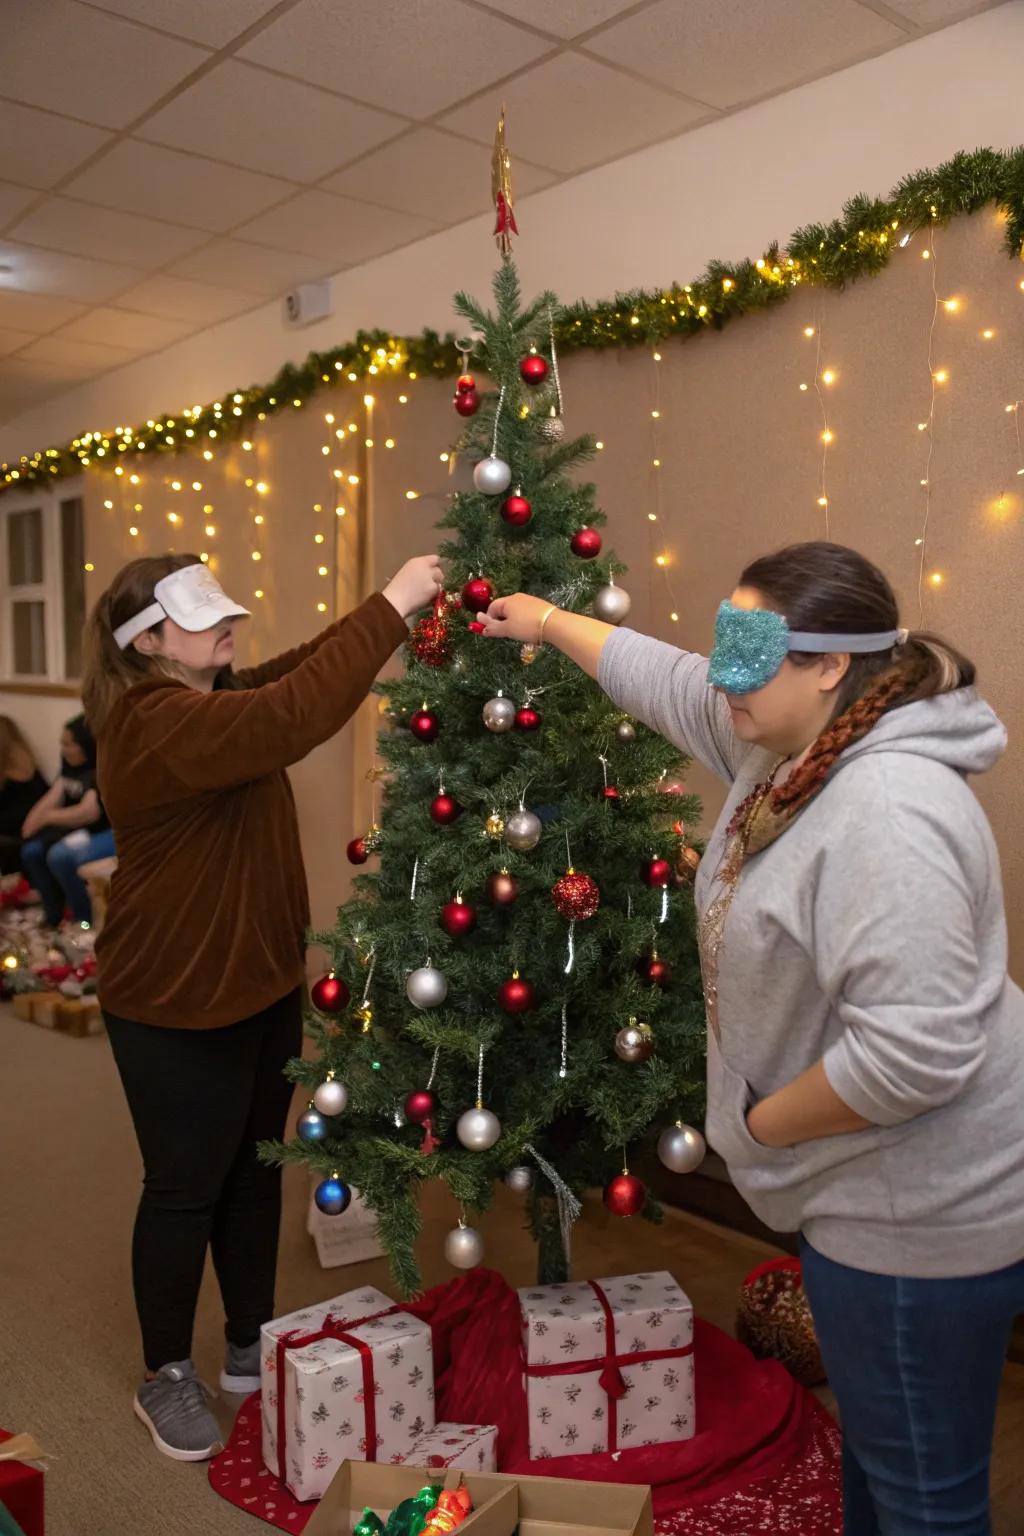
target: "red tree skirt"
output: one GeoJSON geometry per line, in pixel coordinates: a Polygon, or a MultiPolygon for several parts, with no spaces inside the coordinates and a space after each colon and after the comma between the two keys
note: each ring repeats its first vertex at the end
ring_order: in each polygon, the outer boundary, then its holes
{"type": "MultiPolygon", "coordinates": [[[[838,1429],[816,1400],[775,1362],[757,1362],[745,1348],[708,1323],[696,1322],[697,1434],[689,1442],[624,1451],[616,1456],[571,1456],[530,1462],[516,1294],[497,1273],[479,1268],[429,1292],[407,1309],[432,1323],[437,1416],[442,1421],[498,1424],[498,1466],[506,1472],[653,1485],[659,1532],[666,1536],[751,1536],[762,1531],[778,1536],[834,1536],[841,1531],[838,1429]]],[[[301,1531],[316,1505],[299,1503],[263,1466],[258,1394],[241,1409],[229,1445],[210,1465],[210,1482],[230,1502],[287,1531],[301,1531]]]]}

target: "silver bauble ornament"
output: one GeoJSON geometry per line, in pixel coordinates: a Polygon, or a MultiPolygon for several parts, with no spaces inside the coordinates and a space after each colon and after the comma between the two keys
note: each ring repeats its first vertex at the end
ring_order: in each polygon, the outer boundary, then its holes
{"type": "Polygon", "coordinates": [[[479,1152],[488,1150],[495,1145],[503,1132],[497,1116],[487,1109],[477,1107],[466,1111],[459,1118],[456,1128],[459,1141],[468,1150],[479,1152]]]}
{"type": "Polygon", "coordinates": [[[347,1107],[349,1094],[345,1084],[331,1076],[314,1091],[313,1100],[315,1107],[322,1115],[330,1117],[342,1113],[347,1107]]]}
{"type": "Polygon", "coordinates": [[[706,1145],[703,1135],[694,1128],[680,1121],[662,1131],[657,1144],[658,1156],[665,1167],[680,1174],[691,1173],[699,1167],[705,1157],[706,1145]]]}
{"type": "Polygon", "coordinates": [[[514,701],[499,694],[485,703],[482,712],[482,719],[488,730],[494,733],[503,733],[509,731],[514,724],[517,710],[514,701]]]}
{"type": "Polygon", "coordinates": [[[444,1249],[445,1259],[454,1267],[466,1270],[474,1268],[482,1262],[484,1255],[484,1244],[480,1232],[460,1222],[458,1226],[450,1231],[445,1238],[444,1249]]]}
{"type": "Polygon", "coordinates": [[[521,809],[505,820],[505,838],[508,845],[516,851],[527,852],[536,847],[541,837],[542,825],[539,818],[531,811],[521,809]]]}
{"type": "Polygon", "coordinates": [[[540,427],[540,434],[543,440],[549,443],[557,443],[563,441],[565,434],[565,425],[561,416],[556,414],[553,407],[551,414],[542,420],[540,427]]]}
{"type": "Polygon", "coordinates": [[[429,963],[409,973],[406,984],[407,999],[415,1006],[424,1009],[439,1007],[446,999],[448,988],[447,978],[429,963]]]}
{"type": "Polygon", "coordinates": [[[636,728],[633,722],[629,720],[622,720],[616,727],[616,737],[619,742],[626,744],[634,742],[636,738],[636,728]]]}
{"type": "Polygon", "coordinates": [[[592,604],[594,616],[606,623],[617,625],[628,615],[631,605],[631,598],[628,592],[611,581],[596,591],[592,604]]]}
{"type": "Polygon", "coordinates": [[[615,1038],[615,1052],[620,1059],[629,1063],[637,1063],[647,1061],[653,1053],[655,1046],[654,1034],[649,1025],[632,1020],[628,1025],[619,1030],[615,1038]]]}
{"type": "Polygon", "coordinates": [[[524,1194],[529,1192],[533,1185],[533,1170],[527,1165],[516,1165],[507,1172],[504,1181],[507,1187],[517,1193],[524,1194]]]}
{"type": "Polygon", "coordinates": [[[511,484],[512,473],[509,465],[503,460],[494,456],[488,456],[476,464],[473,471],[473,483],[478,492],[490,495],[502,494],[511,484]]]}

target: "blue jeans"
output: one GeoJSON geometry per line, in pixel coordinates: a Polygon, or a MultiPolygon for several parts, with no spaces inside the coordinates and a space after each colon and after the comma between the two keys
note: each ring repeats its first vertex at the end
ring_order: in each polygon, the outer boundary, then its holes
{"type": "Polygon", "coordinates": [[[91,922],[91,904],[87,889],[78,874],[80,866],[97,860],[112,857],[115,851],[112,831],[106,830],[91,835],[79,845],[68,846],[67,838],[48,847],[40,838],[34,838],[24,844],[21,851],[22,866],[29,881],[42,898],[46,920],[52,926],[58,926],[67,908],[76,922],[91,922]]]}
{"type": "Polygon", "coordinates": [[[990,1274],[948,1279],[907,1279],[854,1270],[825,1258],[803,1240],[802,1253],[805,1286],[829,1379],[838,1401],[844,1436],[844,1536],[988,1536],[990,1532],[989,1467],[997,1399],[1013,1318],[1024,1311],[1024,1262],[990,1274]]]}

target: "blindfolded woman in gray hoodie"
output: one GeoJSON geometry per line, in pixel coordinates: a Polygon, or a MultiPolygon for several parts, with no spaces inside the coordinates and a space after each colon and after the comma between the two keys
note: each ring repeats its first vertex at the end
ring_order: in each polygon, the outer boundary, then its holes
{"type": "Polygon", "coordinates": [[[1007,975],[1006,923],[998,857],[989,825],[966,780],[999,760],[1006,730],[974,688],[974,665],[935,637],[901,630],[893,589],[879,570],[852,550],[817,542],[793,547],[751,564],[719,612],[711,660],[520,594],[496,600],[487,617],[487,635],[554,644],[598,680],[612,700],[725,779],[729,794],[702,861],[696,893],[708,1026],[708,1138],[755,1213],[778,1231],[800,1231],[806,1288],[845,1430],[844,1505],[848,1536],[984,1536],[989,1530],[989,1458],[998,1388],[1012,1320],[1024,1303],[1024,997],[1007,975]]]}

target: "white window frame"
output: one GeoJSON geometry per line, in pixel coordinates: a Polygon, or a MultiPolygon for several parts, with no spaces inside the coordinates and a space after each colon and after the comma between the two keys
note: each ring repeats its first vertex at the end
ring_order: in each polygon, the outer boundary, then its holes
{"type": "Polygon", "coordinates": [[[66,676],[64,593],[61,514],[62,502],[81,498],[84,512],[84,476],[62,480],[58,485],[7,491],[0,499],[0,688],[5,682],[24,688],[74,684],[79,680],[66,676]],[[35,509],[41,512],[42,534],[43,582],[29,586],[11,587],[9,579],[9,543],[8,520],[11,515],[35,509]],[[18,601],[42,602],[44,611],[44,636],[46,652],[46,672],[37,674],[19,674],[14,669],[13,606],[18,601]]]}

